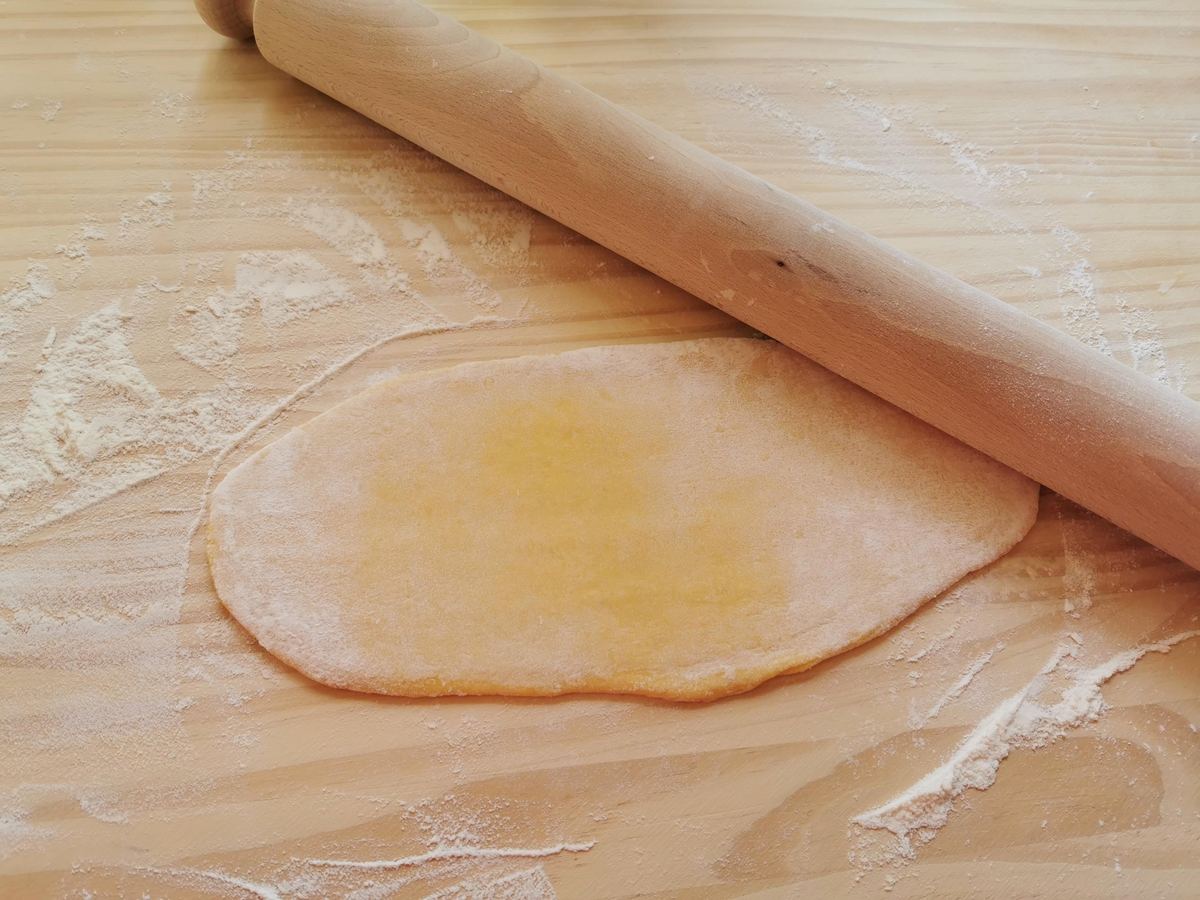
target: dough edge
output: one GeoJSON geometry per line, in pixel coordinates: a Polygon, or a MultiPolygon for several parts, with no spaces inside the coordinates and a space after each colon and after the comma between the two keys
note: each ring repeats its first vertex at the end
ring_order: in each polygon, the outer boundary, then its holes
{"type": "Polygon", "coordinates": [[[1007,555],[1028,534],[1037,518],[1039,503],[1036,493],[1026,520],[1021,522],[999,552],[973,563],[932,592],[898,611],[894,617],[843,642],[808,656],[777,653],[759,665],[739,668],[734,678],[717,674],[684,682],[655,676],[647,676],[625,686],[619,686],[613,681],[583,678],[551,688],[479,681],[445,680],[396,681],[384,689],[375,683],[344,673],[316,667],[290,653],[283,643],[264,640],[239,616],[237,610],[220,594],[217,549],[210,530],[207,543],[209,561],[219,599],[231,615],[263,649],[309,679],[328,687],[378,695],[418,699],[443,697],[496,696],[547,698],[579,694],[634,696],[677,702],[707,702],[748,692],[777,677],[799,674],[821,663],[857,648],[890,631],[925,605],[957,584],[1007,555]]]}
{"type": "MultiPolygon", "coordinates": [[[[475,696],[486,697],[552,698],[578,694],[633,696],[676,702],[707,702],[748,692],[779,676],[799,674],[823,662],[857,648],[886,633],[925,605],[957,584],[1007,555],[1029,533],[1036,521],[1040,504],[1040,485],[1026,478],[1026,485],[1031,496],[1023,518],[1000,523],[1011,526],[1011,533],[996,538],[996,550],[965,561],[962,567],[933,590],[896,610],[894,617],[805,655],[775,650],[755,664],[724,663],[714,658],[711,675],[680,677],[646,674],[624,679],[582,677],[550,686],[436,678],[397,680],[382,685],[379,680],[317,665],[291,652],[285,640],[273,640],[271,632],[261,636],[252,626],[251,599],[235,600],[221,592],[225,560],[216,539],[220,505],[217,498],[226,483],[224,478],[214,491],[206,531],[206,554],[214,587],[221,604],[258,645],[292,669],[326,687],[376,695],[420,699],[475,696]],[[239,603],[247,608],[239,615],[239,603]]],[[[419,379],[447,369],[491,364],[497,359],[448,364],[388,378],[333,405],[330,410],[361,395],[384,389],[397,381],[419,379]]],[[[225,478],[275,443],[289,432],[285,432],[232,468],[225,478]]],[[[583,347],[547,353],[519,354],[504,360],[555,355],[583,347]]],[[[328,410],[295,427],[301,430],[322,417],[328,410]]]]}

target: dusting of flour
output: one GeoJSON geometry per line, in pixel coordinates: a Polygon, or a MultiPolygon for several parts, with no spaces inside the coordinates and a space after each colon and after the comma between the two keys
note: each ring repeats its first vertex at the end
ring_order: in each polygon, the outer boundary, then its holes
{"type": "MultiPolygon", "coordinates": [[[[531,214],[511,201],[457,202],[450,236],[402,189],[412,157],[391,154],[358,163],[354,174],[294,154],[259,152],[248,141],[184,183],[153,179],[130,198],[66,223],[41,252],[4,270],[0,292],[0,659],[15,672],[38,673],[38,693],[53,700],[34,704],[19,678],[5,703],[25,724],[9,736],[10,763],[0,790],[0,855],[16,854],[85,833],[54,811],[65,806],[93,829],[139,828],[149,808],[139,780],[165,759],[196,771],[176,799],[203,795],[223,764],[243,769],[262,745],[262,725],[246,711],[281,676],[206,599],[204,610],[187,612],[196,528],[221,461],[359,360],[390,343],[518,322],[524,299],[502,297],[490,278],[515,286],[524,279],[531,214]],[[70,784],[40,785],[39,760],[86,749],[114,762],[96,776],[87,762],[65,763],[80,775],[70,784]],[[197,745],[186,724],[197,713],[209,720],[217,748],[197,745]],[[354,183],[357,178],[391,194],[399,222],[354,183]],[[237,234],[226,242],[202,230],[208,221],[237,234]],[[480,248],[493,244],[488,273],[482,276],[480,248]],[[243,187],[263,186],[254,205],[245,204],[243,187]]],[[[332,876],[278,869],[270,878],[218,868],[165,865],[128,869],[129,876],[262,896],[323,896],[332,876]]],[[[183,94],[157,97],[156,116],[172,128],[197,117],[183,94]]],[[[484,857],[433,862],[437,870],[483,871],[497,862],[484,857]]],[[[364,885],[341,873],[337,890],[347,895],[364,885]]],[[[332,844],[327,855],[356,849],[332,844]]]]}
{"type": "Polygon", "coordinates": [[[1081,639],[1073,633],[1057,647],[1033,679],[987,714],[944,762],[895,798],[852,819],[856,845],[850,859],[858,865],[872,865],[914,858],[919,847],[934,839],[938,831],[947,824],[957,802],[969,790],[985,791],[995,782],[999,767],[1014,749],[1040,749],[1062,738],[1069,731],[1098,719],[1108,708],[1100,689],[1112,677],[1128,670],[1148,653],[1167,653],[1174,645],[1200,636],[1200,630],[1189,630],[1160,641],[1138,645],[1091,666],[1072,666],[1066,682],[1053,702],[1042,699],[1051,676],[1066,662],[1079,656],[1081,639]],[[880,846],[870,841],[869,832],[888,832],[893,842],[880,846]]]}

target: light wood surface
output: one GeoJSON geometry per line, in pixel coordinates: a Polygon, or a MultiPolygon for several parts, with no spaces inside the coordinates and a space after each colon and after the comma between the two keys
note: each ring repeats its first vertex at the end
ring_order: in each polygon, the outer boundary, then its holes
{"type": "MultiPolygon", "coordinates": [[[[587,696],[553,701],[397,701],[320,689],[265,657],[218,607],[192,529],[210,471],[217,477],[259,445],[387,373],[475,359],[609,342],[745,332],[719,312],[465,176],[269,66],[255,50],[213,36],[186,2],[7,2],[0,12],[0,283],[15,327],[0,374],[0,425],[6,442],[40,403],[57,347],[130,359],[155,393],[128,396],[128,366],[68,404],[83,412],[186,403],[203,390],[233,410],[282,408],[279,416],[226,453],[243,420],[210,445],[168,429],[105,460],[85,460],[0,510],[0,534],[18,535],[100,466],[162,469],[163,474],[0,546],[0,728],[0,895],[19,896],[249,896],[247,883],[288,896],[339,896],[370,885],[402,898],[541,867],[522,879],[567,897],[898,896],[1195,896],[1200,814],[1200,640],[1149,656],[1103,687],[1111,711],[1048,747],[1012,752],[987,792],[970,792],[913,862],[859,869],[848,823],[931,771],[990,710],[1030,680],[1068,633],[1079,634],[1085,663],[1197,627],[1200,576],[1049,493],[1034,531],[1013,553],[881,639],[833,661],[732,700],[697,707],[587,696]],[[231,299],[262,258],[301,253],[354,289],[352,298],[275,329],[247,317],[238,354],[204,369],[181,357],[191,317],[231,299]],[[305,859],[397,859],[424,853],[433,838],[530,850],[596,841],[591,850],[528,858],[431,862],[392,871],[322,869],[305,859]],[[413,322],[412,307],[380,289],[390,265],[409,276],[408,291],[457,327],[482,313],[500,321],[388,340],[413,322]],[[125,320],[98,351],[71,338],[113,304],[125,320]],[[920,729],[912,726],[987,652],[996,651],[960,695],[920,729]],[[387,260],[370,255],[356,215],[377,232],[387,260]]],[[[1200,90],[1200,20],[1191,4],[1097,10],[1094,4],[858,7],[763,2],[748,4],[434,4],[540,63],[1195,398],[1200,357],[1200,90]]],[[[105,437],[97,417],[64,424],[69,433],[105,437]]]]}
{"type": "MultiPolygon", "coordinates": [[[[260,0],[252,7],[255,43],[268,61],[486,182],[764,332],[810,358],[1200,569],[1200,404],[1018,309],[925,264],[470,29],[411,0],[260,0]]],[[[200,1],[198,8],[228,17],[228,3],[200,1]]],[[[244,33],[244,16],[232,27],[217,27],[235,36],[244,33]]]]}

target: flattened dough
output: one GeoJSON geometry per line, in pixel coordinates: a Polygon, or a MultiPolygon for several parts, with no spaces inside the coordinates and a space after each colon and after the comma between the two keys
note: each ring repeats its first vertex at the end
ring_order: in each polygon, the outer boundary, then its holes
{"type": "Polygon", "coordinates": [[[1038,487],[1024,478],[773,342],[730,338],[584,349],[553,355],[474,363],[384,382],[342,403],[262,449],[231,472],[213,494],[209,538],[211,571],[222,602],[266,649],[321,683],[366,691],[411,696],[458,694],[550,695],[590,690],[699,701],[746,690],[779,673],[798,671],[878,635],[966,574],[1004,554],[1029,530],[1036,515],[1038,487]]]}

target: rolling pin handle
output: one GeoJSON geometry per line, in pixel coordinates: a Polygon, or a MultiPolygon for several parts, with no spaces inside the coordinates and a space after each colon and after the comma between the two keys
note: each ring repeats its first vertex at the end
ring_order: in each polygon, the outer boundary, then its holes
{"type": "Polygon", "coordinates": [[[208,26],[222,35],[239,40],[247,40],[253,37],[253,10],[256,0],[194,0],[197,11],[208,26]]]}

